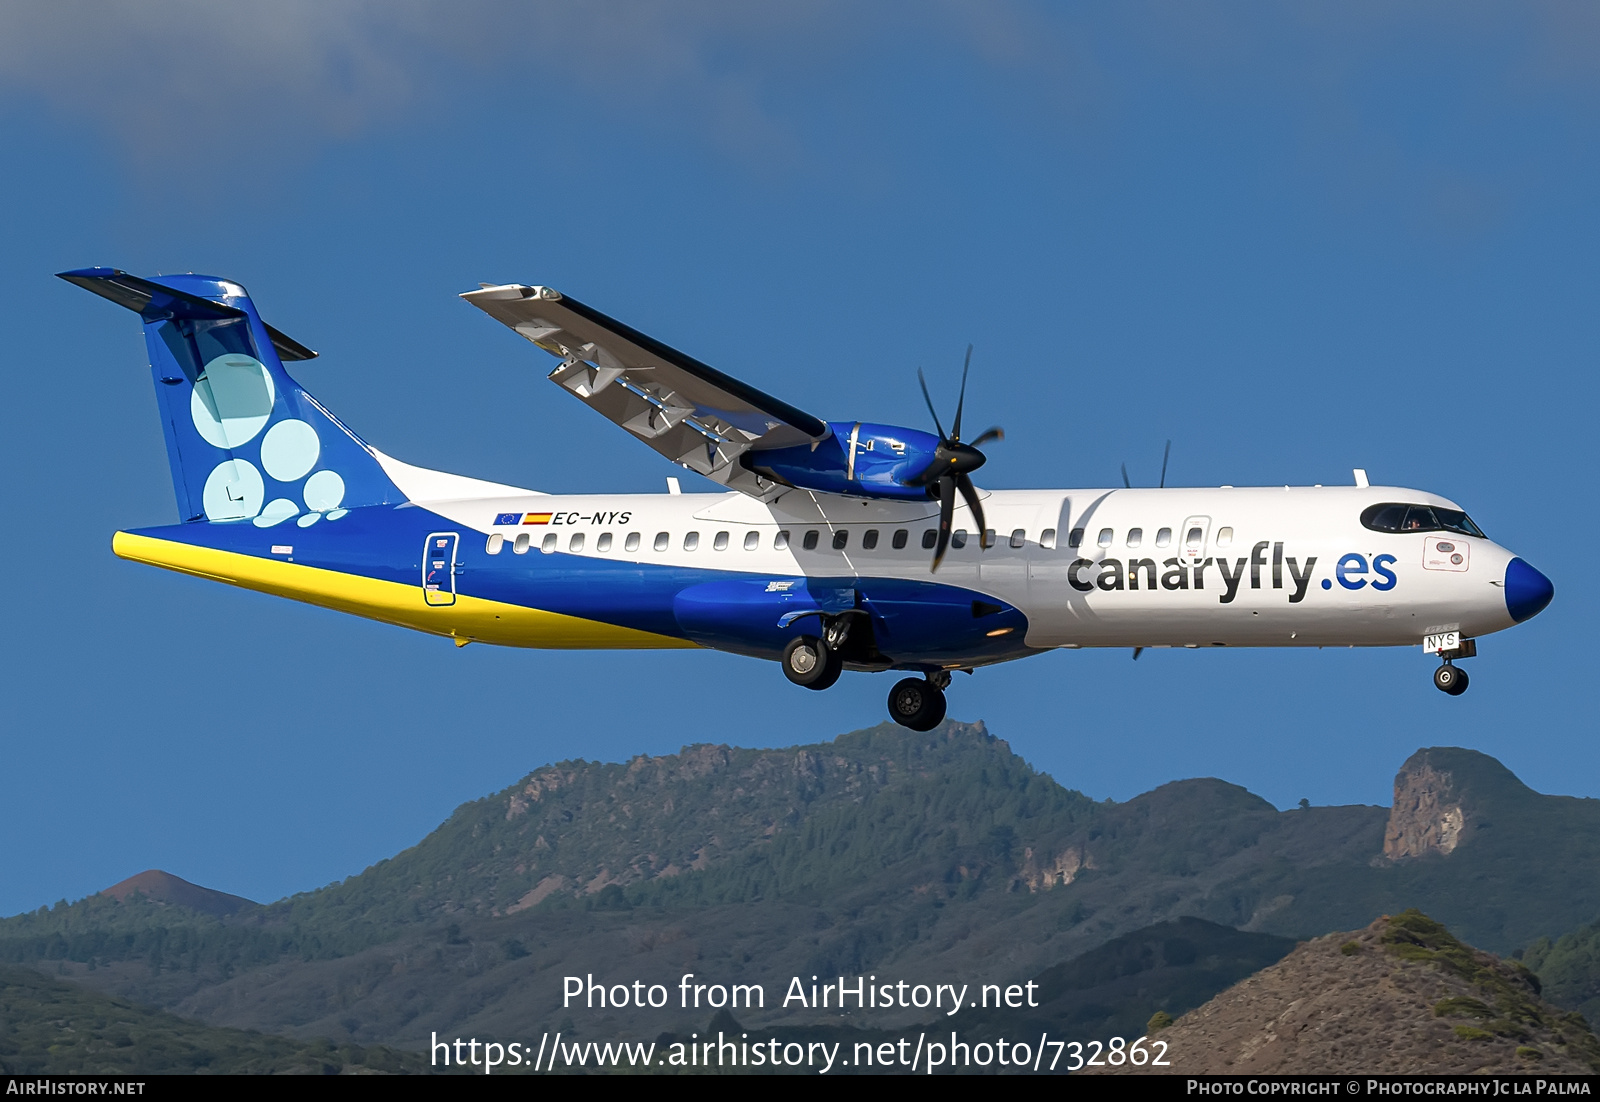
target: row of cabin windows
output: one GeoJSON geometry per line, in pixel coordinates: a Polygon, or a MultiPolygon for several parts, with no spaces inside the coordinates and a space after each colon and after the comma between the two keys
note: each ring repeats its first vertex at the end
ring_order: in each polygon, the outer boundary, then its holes
{"type": "MultiPolygon", "coordinates": [[[[1205,540],[1204,529],[1198,526],[1189,528],[1184,535],[1183,544],[1186,550],[1198,551],[1203,547],[1205,540]]],[[[1174,529],[1164,526],[1155,533],[1154,546],[1158,548],[1166,548],[1172,545],[1174,529]]],[[[1144,538],[1144,528],[1131,528],[1126,532],[1125,546],[1129,548],[1141,548],[1144,538]]],[[[1110,548],[1115,541],[1114,529],[1108,527],[1099,530],[1096,543],[1099,548],[1110,548]]],[[[1234,532],[1232,526],[1218,529],[1215,542],[1218,547],[1229,547],[1233,540],[1234,532]]],[[[1068,547],[1074,549],[1081,547],[1086,533],[1084,528],[1074,528],[1069,534],[1068,547]]]]}
{"type": "MultiPolygon", "coordinates": [[[[532,547],[531,533],[520,533],[510,543],[514,554],[526,554],[532,547]]],[[[500,532],[488,536],[485,551],[491,555],[500,554],[508,541],[500,532]]],[[[821,536],[820,530],[812,529],[804,532],[801,541],[802,550],[812,551],[818,548],[821,536]]],[[[878,548],[880,541],[880,530],[868,529],[861,536],[861,548],[869,551],[878,548]]],[[[614,533],[604,531],[595,539],[594,550],[604,553],[614,549],[614,533]]],[[[559,533],[547,532],[538,546],[543,553],[552,553],[559,549],[559,533]]],[[[890,538],[890,546],[897,551],[906,548],[909,541],[909,530],[897,528],[890,538]]],[[[836,550],[845,550],[849,543],[849,530],[839,528],[831,535],[831,547],[836,550]]],[[[568,552],[582,552],[586,545],[586,534],[579,532],[568,536],[567,547],[568,552]]],[[[743,537],[742,546],[745,551],[754,551],[760,548],[761,533],[749,530],[743,537]]],[[[671,543],[671,534],[659,531],[655,536],[651,547],[658,552],[667,552],[671,543]]],[[[773,538],[772,549],[783,550],[790,546],[791,534],[790,530],[779,530],[773,538]]],[[[684,534],[682,546],[683,551],[696,551],[700,544],[700,532],[692,531],[684,534]]],[[[712,548],[718,552],[730,547],[730,532],[718,531],[712,539],[712,548]]],[[[641,546],[641,533],[629,532],[624,539],[623,550],[636,552],[641,546]]],[[[921,547],[931,550],[937,545],[937,529],[925,529],[921,537],[921,547]]],[[[952,532],[950,543],[953,548],[962,549],[968,541],[968,532],[962,528],[952,532]]],[[[1011,532],[1008,542],[1011,548],[1023,548],[1026,543],[1026,530],[1018,529],[1011,532]]],[[[1052,528],[1040,532],[1040,547],[1054,549],[1057,531],[1052,528]]],[[[997,546],[995,529],[986,532],[989,545],[997,546]]],[[[1081,529],[1074,533],[1081,538],[1081,529]]]]}

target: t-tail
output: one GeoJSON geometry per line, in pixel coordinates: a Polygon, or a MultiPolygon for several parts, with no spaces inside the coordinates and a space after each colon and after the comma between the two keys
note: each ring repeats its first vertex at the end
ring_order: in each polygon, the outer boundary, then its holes
{"type": "Polygon", "coordinates": [[[266,528],[292,521],[304,527],[320,520],[337,521],[354,507],[405,502],[370,448],[288,375],[282,361],[311,359],[317,354],[263,322],[243,287],[227,279],[191,274],[163,276],[158,283],[108,267],[61,272],[60,277],[138,313],[142,320],[180,516],[187,522],[244,523],[266,528]]]}

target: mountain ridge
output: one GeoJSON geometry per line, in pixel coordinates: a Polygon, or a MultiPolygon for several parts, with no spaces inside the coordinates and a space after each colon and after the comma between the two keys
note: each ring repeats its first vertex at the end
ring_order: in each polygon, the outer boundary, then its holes
{"type": "MultiPolygon", "coordinates": [[[[1433,792],[1432,802],[1285,810],[1216,777],[1174,781],[1124,802],[1096,801],[1036,771],[980,724],[949,723],[922,735],[885,724],[822,743],[764,751],[709,743],[622,763],[555,762],[460,808],[418,844],[336,885],[220,916],[131,895],[122,902],[104,895],[0,921],[0,960],[47,966],[89,986],[223,1024],[364,1042],[417,1045],[425,1007],[438,1028],[515,1031],[562,1022],[550,995],[572,971],[616,982],[675,980],[681,970],[782,984],[791,975],[899,970],[944,981],[1022,979],[1139,929],[1183,917],[1294,939],[1355,927],[1418,902],[1500,952],[1571,928],[1600,914],[1600,897],[1568,876],[1569,863],[1600,831],[1600,802],[1537,795],[1488,757],[1443,747],[1420,750],[1401,769],[1396,793],[1433,792]],[[1420,838],[1450,808],[1461,808],[1454,845],[1385,856],[1389,835],[1420,838]],[[1507,893],[1484,890],[1485,871],[1506,879],[1507,893]]],[[[649,1014],[617,1014],[603,1029],[660,1031],[649,1014]]]]}

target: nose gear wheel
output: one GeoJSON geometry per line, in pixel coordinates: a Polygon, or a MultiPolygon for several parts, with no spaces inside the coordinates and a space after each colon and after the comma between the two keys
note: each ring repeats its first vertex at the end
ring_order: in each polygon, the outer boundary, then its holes
{"type": "Polygon", "coordinates": [[[1438,689],[1452,696],[1458,696],[1465,692],[1469,683],[1469,678],[1465,671],[1447,662],[1436,669],[1433,676],[1433,682],[1438,689]]]}

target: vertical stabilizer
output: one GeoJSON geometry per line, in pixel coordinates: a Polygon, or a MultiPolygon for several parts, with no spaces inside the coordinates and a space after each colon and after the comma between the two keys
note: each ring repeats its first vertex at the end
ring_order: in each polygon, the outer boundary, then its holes
{"type": "Polygon", "coordinates": [[[406,501],[365,443],[341,423],[286,373],[282,361],[310,359],[316,354],[263,322],[243,287],[226,279],[192,274],[164,276],[157,283],[109,267],[62,272],[59,276],[138,313],[142,320],[180,513],[185,521],[249,523],[264,528],[293,521],[303,527],[322,519],[339,520],[353,507],[406,501]]]}

